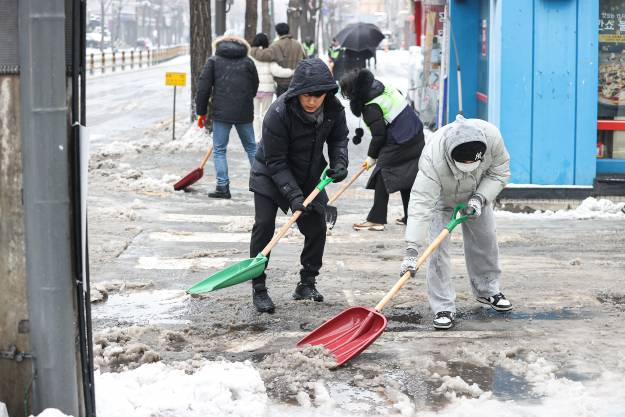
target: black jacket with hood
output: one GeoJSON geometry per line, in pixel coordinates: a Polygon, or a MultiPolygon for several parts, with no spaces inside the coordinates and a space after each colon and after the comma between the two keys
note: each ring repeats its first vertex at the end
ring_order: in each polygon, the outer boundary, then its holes
{"type": "Polygon", "coordinates": [[[377,163],[367,184],[367,189],[375,189],[375,182],[378,174],[382,174],[387,192],[392,193],[400,190],[411,189],[418,171],[418,163],[424,144],[423,125],[412,109],[408,106],[389,126],[385,120],[381,108],[375,103],[365,104],[383,93],[385,87],[380,81],[376,80],[371,72],[365,69],[360,71],[356,80],[354,90],[354,96],[350,101],[350,108],[353,114],[358,117],[362,116],[365,123],[370,129],[372,137],[367,154],[370,158],[377,159],[377,163]],[[393,133],[407,135],[412,137],[402,139],[400,145],[394,140],[393,133]]]}
{"type": "MultiPolygon", "coordinates": [[[[323,153],[324,143],[326,143],[331,167],[335,167],[339,164],[348,165],[348,132],[344,109],[335,95],[338,89],[326,64],[317,58],[300,61],[296,69],[289,89],[271,105],[263,121],[262,138],[258,146],[250,177],[250,190],[274,199],[285,213],[289,206],[289,200],[296,196],[306,196],[315,188],[327,163],[323,153]],[[323,106],[323,116],[314,122],[302,108],[296,96],[317,91],[328,91],[323,106]]],[[[324,190],[315,201],[316,205],[326,205],[328,198],[324,190]]]]}
{"type": "Polygon", "coordinates": [[[254,117],[253,100],[257,92],[259,81],[256,68],[252,60],[247,56],[250,48],[248,43],[242,38],[235,36],[224,36],[217,39],[214,44],[215,54],[208,59],[203,69],[199,80],[196,101],[196,113],[201,116],[206,114],[209,99],[212,95],[212,119],[216,121],[235,124],[252,122],[254,117]]]}

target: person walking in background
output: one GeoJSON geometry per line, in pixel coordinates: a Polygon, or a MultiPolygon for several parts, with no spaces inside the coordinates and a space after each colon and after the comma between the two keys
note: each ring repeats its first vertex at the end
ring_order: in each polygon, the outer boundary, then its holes
{"type": "MultiPolygon", "coordinates": [[[[255,60],[266,62],[276,62],[281,66],[286,68],[295,69],[300,61],[307,58],[302,45],[289,34],[290,30],[289,25],[285,23],[278,23],[275,28],[279,38],[267,48],[262,49],[257,47],[252,48],[250,54],[255,60]]],[[[291,77],[274,77],[276,84],[276,94],[279,98],[288,89],[291,81],[291,77]]]]}
{"type": "MultiPolygon", "coordinates": [[[[308,207],[303,206],[304,199],[317,185],[324,169],[328,164],[324,156],[324,144],[326,144],[330,168],[326,173],[338,183],[347,177],[348,155],[348,132],[344,108],[335,96],[338,89],[326,64],[318,58],[301,61],[295,71],[290,89],[272,104],[263,122],[263,132],[250,177],[250,189],[254,194],[255,219],[250,244],[250,252],[256,256],[274,236],[276,216],[278,208],[285,212],[290,208],[293,213],[299,210],[303,212],[297,221],[298,228],[305,238],[300,260],[301,264],[300,278],[292,297],[297,300],[307,299],[320,302],[324,299],[316,287],[316,278],[321,267],[326,239],[325,208],[329,199],[324,189],[308,207]]],[[[252,280],[253,303],[257,311],[271,313],[275,308],[267,290],[265,273],[252,280]]]]}
{"type": "Polygon", "coordinates": [[[251,47],[244,39],[236,36],[223,36],[215,40],[213,47],[215,54],[208,59],[202,71],[199,81],[196,99],[196,111],[198,115],[198,126],[203,129],[206,118],[208,102],[212,96],[213,138],[213,153],[217,182],[215,191],[207,195],[212,198],[231,198],[229,186],[228,167],[226,153],[231,129],[234,124],[250,163],[253,163],[256,150],[256,143],[253,127],[254,112],[253,101],[259,85],[258,73],[253,61],[247,56],[251,47]]]}
{"type": "Polygon", "coordinates": [[[387,222],[387,209],[390,193],[400,191],[403,204],[404,213],[402,218],[395,220],[399,224],[406,224],[406,220],[411,189],[418,171],[419,158],[424,145],[423,125],[406,100],[398,90],[375,79],[372,73],[366,69],[351,71],[340,80],[342,95],[350,100],[350,107],[354,115],[362,118],[371,132],[372,137],[367,154],[367,160],[361,165],[367,169],[376,165],[367,184],[366,189],[375,189],[374,202],[365,222],[354,224],[353,229],[360,230],[383,231],[387,222]]]}
{"type": "Polygon", "coordinates": [[[317,56],[317,51],[316,46],[312,39],[313,38],[307,37],[304,42],[303,45],[304,50],[307,58],[313,58],[317,56]]]}
{"type": "MultiPolygon", "coordinates": [[[[477,119],[466,119],[459,114],[455,121],[436,131],[428,140],[419,163],[419,171],[411,193],[408,223],[405,236],[406,242],[405,256],[399,270],[402,276],[409,270],[414,277],[418,257],[436,237],[448,222],[454,207],[465,202],[467,207],[461,214],[470,216],[469,221],[462,222],[462,234],[466,264],[472,291],[478,302],[488,305],[499,312],[512,310],[512,305],[501,292],[499,283],[501,274],[495,220],[492,204],[508,182],[510,177],[509,156],[499,130],[491,123],[477,119]]],[[[436,329],[450,329],[454,323],[456,311],[449,250],[449,239],[445,239],[429,258],[426,275],[429,304],[434,314],[433,324],[436,329]]]]}
{"type": "Polygon", "coordinates": [[[343,75],[343,57],[345,50],[340,44],[336,38],[333,38],[330,46],[328,50],[328,56],[331,69],[333,73],[334,80],[338,82],[343,75]]]}
{"type": "MultiPolygon", "coordinates": [[[[274,93],[276,92],[274,77],[283,78],[290,78],[293,74],[293,69],[281,67],[277,62],[265,62],[256,60],[252,58],[257,69],[259,80],[259,84],[258,91],[254,100],[254,131],[258,141],[261,135],[262,122],[267,111],[273,100],[274,93]]],[[[252,43],[252,47],[266,49],[269,45],[268,37],[263,33],[258,33],[255,37],[252,43]]]]}

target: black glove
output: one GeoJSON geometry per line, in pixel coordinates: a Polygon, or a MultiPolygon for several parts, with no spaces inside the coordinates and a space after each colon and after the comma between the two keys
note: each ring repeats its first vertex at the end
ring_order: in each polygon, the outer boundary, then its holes
{"type": "Polygon", "coordinates": [[[352,139],[353,143],[356,145],[360,144],[364,135],[364,130],[361,128],[356,128],[355,131],[355,135],[352,139]]]}
{"type": "Polygon", "coordinates": [[[308,207],[304,206],[304,200],[303,196],[299,195],[290,200],[289,203],[292,213],[294,213],[297,211],[302,211],[302,215],[304,215],[308,213],[308,207]]]}
{"type": "Polygon", "coordinates": [[[340,182],[346,178],[348,173],[347,169],[344,165],[340,164],[338,164],[333,168],[329,169],[327,172],[327,176],[333,179],[333,182],[337,183],[340,182]]]}

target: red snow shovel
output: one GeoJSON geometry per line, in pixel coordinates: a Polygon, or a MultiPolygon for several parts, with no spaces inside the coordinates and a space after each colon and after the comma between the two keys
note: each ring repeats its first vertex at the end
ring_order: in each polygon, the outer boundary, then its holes
{"type": "Polygon", "coordinates": [[[184,189],[198,181],[203,175],[203,171],[204,167],[213,151],[213,147],[209,145],[209,147],[201,162],[199,166],[193,170],[180,180],[174,184],[174,188],[176,191],[184,189]]]}
{"type": "MultiPolygon", "coordinates": [[[[349,308],[324,323],[298,342],[297,346],[301,347],[306,345],[323,346],[331,352],[336,359],[337,365],[341,365],[358,355],[377,339],[384,330],[387,324],[387,320],[381,312],[386,305],[399,291],[412,276],[409,270],[396,283],[393,287],[374,308],[358,306],[349,308]]],[[[469,216],[456,217],[460,210],[467,206],[460,204],[454,209],[451,220],[434,241],[419,258],[416,265],[417,271],[428,258],[440,245],[457,225],[467,220],[469,216]]]]}

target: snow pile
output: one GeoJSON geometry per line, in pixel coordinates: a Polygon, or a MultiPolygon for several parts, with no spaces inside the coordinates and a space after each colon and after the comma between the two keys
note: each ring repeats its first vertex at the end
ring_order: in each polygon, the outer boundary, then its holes
{"type": "Polygon", "coordinates": [[[317,398],[324,389],[323,384],[319,385],[320,381],[331,377],[330,369],[336,368],[336,362],[331,353],[320,346],[309,346],[302,349],[284,349],[277,353],[269,355],[257,365],[261,376],[266,385],[268,393],[273,397],[283,400],[291,400],[296,399],[302,406],[310,406],[310,394],[317,398]]]}
{"type": "Polygon", "coordinates": [[[209,136],[206,129],[200,129],[196,124],[192,124],[182,137],[173,141],[166,142],[159,148],[170,153],[173,153],[187,151],[206,151],[208,148],[209,140],[209,136]]]}
{"type": "Polygon", "coordinates": [[[434,392],[445,395],[448,398],[455,398],[459,395],[466,395],[476,398],[481,396],[484,392],[476,383],[469,384],[459,376],[453,377],[446,375],[442,377],[442,385],[434,392]]]}
{"type": "Polygon", "coordinates": [[[0,401],[0,417],[9,417],[8,414],[8,412],[6,406],[3,402],[0,401]]]}
{"type": "Polygon", "coordinates": [[[550,210],[542,211],[539,210],[533,213],[514,213],[500,210],[496,211],[496,217],[516,219],[520,218],[529,219],[546,219],[569,220],[606,219],[625,219],[625,213],[622,211],[625,207],[625,202],[615,203],[606,199],[596,199],[592,197],[588,197],[576,208],[572,210],[559,210],[554,212],[550,210]]]}
{"type": "Polygon", "coordinates": [[[159,354],[149,348],[147,345],[133,341],[136,335],[132,334],[143,331],[137,327],[129,327],[131,328],[121,330],[116,328],[112,329],[107,329],[95,335],[93,348],[94,362],[95,367],[104,370],[108,370],[131,369],[136,368],[143,364],[155,362],[160,360],[159,354]]]}
{"type": "MultiPolygon", "coordinates": [[[[52,408],[48,408],[44,410],[44,411],[37,415],[37,417],[72,417],[65,414],[60,411],[60,410],[52,408]]],[[[4,417],[4,416],[0,410],[0,417],[4,417]]],[[[6,416],[8,417],[8,413],[6,416]]],[[[29,417],[33,417],[32,415],[29,417]]]]}
{"type": "Polygon", "coordinates": [[[149,364],[128,372],[120,373],[96,373],[97,412],[99,417],[119,417],[123,416],[144,417],[160,416],[195,417],[217,416],[246,417],[264,416],[265,412],[267,397],[263,383],[257,371],[249,363],[207,362],[192,374],[161,363],[149,364]]]}

